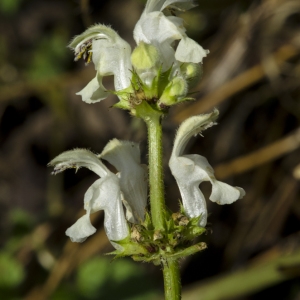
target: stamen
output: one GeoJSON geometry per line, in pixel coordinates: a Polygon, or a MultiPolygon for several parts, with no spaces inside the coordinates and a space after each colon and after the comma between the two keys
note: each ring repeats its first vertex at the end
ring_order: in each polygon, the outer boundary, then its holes
{"type": "Polygon", "coordinates": [[[91,62],[92,56],[92,51],[91,53],[92,47],[92,43],[93,39],[89,39],[91,40],[88,40],[79,47],[78,51],[75,52],[75,59],[73,60],[77,61],[82,58],[83,58],[86,63],[87,64],[91,62]]]}

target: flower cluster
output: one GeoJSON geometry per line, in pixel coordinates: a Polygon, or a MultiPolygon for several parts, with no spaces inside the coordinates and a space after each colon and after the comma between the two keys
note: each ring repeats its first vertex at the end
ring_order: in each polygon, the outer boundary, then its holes
{"type": "MultiPolygon", "coordinates": [[[[69,46],[75,53],[75,60],[82,58],[88,63],[93,60],[97,74],[79,94],[86,103],[94,103],[107,98],[108,92],[102,83],[103,76],[114,75],[115,92],[120,100],[116,106],[125,109],[136,115],[139,107],[146,102],[146,108],[162,116],[169,107],[187,99],[188,89],[200,79],[202,59],[209,53],[186,35],[183,20],[172,14],[172,10],[186,10],[195,6],[192,0],[149,0],[141,17],[134,28],[134,36],[137,46],[132,53],[130,46],[112,28],[102,25],[95,25],[73,39],[69,46]],[[174,46],[176,40],[180,41],[175,49],[174,46]]],[[[115,249],[123,251],[122,245],[132,237],[129,224],[136,235],[134,240],[150,242],[148,249],[152,249],[152,242],[164,238],[162,234],[150,226],[146,216],[147,194],[147,166],[141,164],[139,147],[137,143],[114,139],[110,141],[99,156],[85,149],[77,149],[60,154],[48,164],[54,167],[53,175],[59,173],[68,168],[78,168],[85,167],[96,173],[100,178],[93,183],[84,196],[84,207],[87,213],[67,230],[66,234],[75,242],[82,242],[96,231],[90,221],[90,214],[103,209],[105,214],[104,225],[108,237],[115,249]],[[106,160],[118,170],[117,174],[113,173],[102,163],[102,159],[106,160]],[[138,236],[146,230],[145,237],[138,236]],[[140,231],[136,229],[144,227],[140,231]]],[[[183,206],[182,212],[175,215],[173,222],[168,220],[168,230],[173,230],[171,234],[166,234],[169,244],[175,247],[182,241],[185,233],[191,240],[203,232],[207,222],[207,211],[205,198],[198,185],[204,181],[210,181],[212,185],[210,200],[219,204],[229,204],[243,197],[245,193],[242,188],[232,187],[215,179],[213,170],[205,157],[198,155],[184,155],[183,153],[188,142],[191,137],[214,125],[219,112],[215,110],[210,114],[195,116],[188,119],[179,127],[169,163],[171,171],[177,182],[181,195],[183,206]]]]}
{"type": "MultiPolygon", "coordinates": [[[[73,168],[77,170],[81,167],[85,167],[96,173],[100,178],[89,188],[84,197],[84,207],[87,213],[67,230],[66,234],[75,242],[82,242],[89,236],[95,233],[96,229],[90,223],[90,214],[104,209],[105,215],[104,226],[108,237],[115,248],[121,249],[115,241],[120,241],[129,236],[127,221],[134,224],[142,224],[145,216],[147,201],[147,167],[140,162],[140,151],[137,143],[113,139],[106,146],[99,156],[85,149],[77,149],[65,152],[53,159],[48,165],[54,166],[53,174],[59,173],[68,168],[73,168]],[[119,172],[114,175],[100,160],[105,159],[115,167],[119,172]],[[123,205],[126,209],[126,219],[124,212],[123,205]]],[[[199,218],[198,226],[205,227],[207,222],[207,214],[206,201],[199,187],[200,182],[210,181],[212,185],[210,200],[219,204],[229,204],[243,197],[245,193],[242,188],[231,186],[215,179],[213,170],[205,157],[198,155],[183,155],[186,145],[191,137],[214,125],[219,112],[216,110],[211,113],[189,118],[179,127],[169,163],[171,171],[177,182],[181,195],[185,215],[191,218],[199,218]]]]}
{"type": "Polygon", "coordinates": [[[121,102],[120,107],[131,111],[133,104],[130,100],[130,95],[137,89],[136,80],[139,84],[138,88],[142,87],[143,92],[148,100],[155,99],[157,103],[156,108],[161,109],[191,98],[186,98],[189,87],[197,83],[201,73],[201,63],[203,59],[209,52],[186,35],[182,19],[171,14],[170,10],[186,10],[195,6],[191,0],[152,0],[147,2],[145,9],[133,32],[137,46],[131,54],[131,46],[125,41],[111,28],[103,25],[94,25],[72,40],[69,46],[75,53],[75,61],[82,57],[88,63],[93,60],[97,73],[95,78],[90,81],[86,87],[78,93],[84,102],[93,103],[103,100],[109,95],[102,83],[102,77],[110,75],[114,76],[115,93],[119,96],[121,102]],[[180,40],[175,51],[173,47],[175,40],[180,40]],[[133,72],[138,79],[133,78],[133,72]]]}

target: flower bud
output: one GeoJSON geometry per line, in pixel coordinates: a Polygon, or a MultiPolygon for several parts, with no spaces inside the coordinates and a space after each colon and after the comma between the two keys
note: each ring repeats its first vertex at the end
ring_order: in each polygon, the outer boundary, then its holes
{"type": "Polygon", "coordinates": [[[176,77],[171,81],[169,83],[164,90],[158,102],[158,105],[161,109],[165,106],[171,106],[181,101],[186,95],[188,90],[188,86],[187,82],[184,78],[180,77],[176,77]]]}
{"type": "Polygon", "coordinates": [[[145,70],[150,69],[159,65],[160,57],[158,49],[154,46],[150,44],[147,44],[143,42],[141,42],[134,50],[132,53],[131,58],[132,65],[134,66],[136,70],[145,70]]]}
{"type": "Polygon", "coordinates": [[[140,78],[146,85],[151,86],[154,78],[157,74],[159,69],[160,61],[160,54],[157,48],[153,45],[141,42],[134,50],[131,56],[131,62],[140,78]]]}
{"type": "Polygon", "coordinates": [[[203,71],[202,65],[197,63],[183,63],[180,68],[183,75],[186,80],[187,80],[189,88],[192,88],[196,86],[202,77],[203,71]]]}

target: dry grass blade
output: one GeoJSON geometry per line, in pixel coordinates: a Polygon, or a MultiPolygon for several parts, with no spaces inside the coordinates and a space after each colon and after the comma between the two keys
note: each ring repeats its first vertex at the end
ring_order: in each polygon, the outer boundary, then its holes
{"type": "Polygon", "coordinates": [[[39,92],[44,93],[48,91],[50,86],[54,86],[58,88],[65,88],[71,85],[82,85],[83,81],[88,81],[93,76],[93,72],[92,68],[83,68],[77,72],[67,73],[67,72],[58,76],[44,80],[36,81],[26,81],[26,80],[0,87],[1,100],[0,101],[1,103],[13,100],[13,99],[20,98],[29,97],[32,93],[39,92]]]}
{"type": "Polygon", "coordinates": [[[85,27],[88,27],[92,25],[92,20],[89,11],[89,0],[81,0],[80,3],[80,7],[82,15],[82,17],[85,27]]]}
{"type": "Polygon", "coordinates": [[[263,164],[271,161],[297,149],[300,145],[300,128],[295,131],[289,135],[277,141],[254,152],[238,158],[230,162],[218,165],[215,169],[216,176],[221,179],[253,169],[263,164]]]}
{"type": "Polygon", "coordinates": [[[250,250],[260,249],[266,246],[272,245],[280,235],[280,233],[294,202],[295,202],[297,195],[299,186],[298,181],[292,178],[287,176],[281,184],[277,188],[274,192],[273,196],[267,201],[261,209],[260,214],[256,216],[255,221],[250,229],[250,231],[247,235],[243,244],[244,250],[246,252],[250,250]]]}
{"type": "Polygon", "coordinates": [[[205,281],[200,284],[197,284],[185,290],[183,294],[183,299],[188,300],[213,300],[230,299],[244,296],[272,285],[295,277],[299,276],[300,253],[299,240],[299,233],[298,233],[286,239],[284,247],[275,247],[263,254],[249,265],[246,269],[240,270],[230,274],[226,274],[217,278],[205,281]]]}

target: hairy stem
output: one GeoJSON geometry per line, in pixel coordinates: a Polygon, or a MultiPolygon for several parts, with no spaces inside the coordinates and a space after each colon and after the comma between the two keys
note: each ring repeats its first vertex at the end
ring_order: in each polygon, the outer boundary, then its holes
{"type": "MultiPolygon", "coordinates": [[[[148,129],[149,159],[149,174],[150,196],[151,215],[153,224],[156,230],[161,230],[166,231],[166,210],[164,196],[163,166],[162,153],[162,128],[160,120],[160,115],[154,115],[146,121],[148,129]]],[[[168,259],[162,258],[163,271],[165,294],[165,300],[181,300],[181,287],[179,267],[176,259],[168,259]]]]}
{"type": "Polygon", "coordinates": [[[150,198],[151,215],[153,224],[155,229],[164,231],[166,224],[166,212],[164,196],[163,166],[162,155],[162,137],[161,114],[154,112],[149,117],[144,119],[147,125],[148,130],[148,134],[149,174],[150,198]]]}
{"type": "MultiPolygon", "coordinates": [[[[167,233],[166,219],[167,217],[164,194],[163,161],[162,132],[162,127],[161,123],[162,113],[151,108],[146,102],[139,106],[137,113],[139,117],[143,118],[147,126],[148,132],[148,143],[149,177],[150,197],[151,217],[153,225],[156,231],[160,231],[162,234],[167,233]]],[[[162,253],[161,260],[163,268],[163,272],[165,292],[165,300],[181,300],[181,286],[178,260],[174,258],[165,258],[162,253]]]]}
{"type": "Polygon", "coordinates": [[[165,300],[180,300],[181,298],[181,285],[179,268],[177,260],[164,260],[162,261],[163,265],[163,274],[164,280],[165,296],[165,300]]]}

